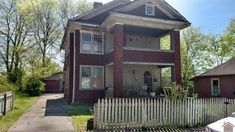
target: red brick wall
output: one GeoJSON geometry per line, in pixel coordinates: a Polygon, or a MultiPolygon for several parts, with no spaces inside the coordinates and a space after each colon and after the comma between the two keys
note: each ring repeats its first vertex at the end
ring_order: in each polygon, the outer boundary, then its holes
{"type": "Polygon", "coordinates": [[[220,80],[220,94],[219,98],[220,97],[235,98],[235,95],[233,95],[233,92],[235,92],[235,75],[231,76],[222,76],[206,77],[199,77],[194,80],[194,89],[195,93],[198,93],[198,96],[202,98],[206,98],[215,97],[211,95],[211,78],[219,78],[220,80]]]}
{"type": "Polygon", "coordinates": [[[123,43],[124,39],[123,25],[117,25],[119,24],[115,25],[113,29],[114,33],[114,43],[113,60],[113,64],[114,62],[113,69],[113,96],[119,98],[117,97],[122,97],[123,83],[123,43]]]}
{"type": "Polygon", "coordinates": [[[174,69],[175,73],[174,72],[175,77],[175,81],[178,83],[181,83],[181,65],[180,50],[180,32],[178,31],[172,31],[171,34],[171,42],[174,46],[175,53],[174,54],[175,65],[174,69]]]}
{"type": "Polygon", "coordinates": [[[76,52],[74,53],[76,53],[76,57],[75,60],[76,58],[75,62],[76,60],[75,65],[75,93],[74,97],[75,95],[74,99],[77,95],[78,97],[80,82],[80,66],[82,59],[80,59],[80,32],[79,30],[75,30],[75,48],[76,52]]]}
{"type": "Polygon", "coordinates": [[[71,102],[72,100],[73,86],[73,69],[74,65],[73,61],[74,57],[74,49],[73,51],[74,45],[74,33],[70,33],[69,49],[70,50],[69,57],[69,84],[68,99],[67,98],[68,102],[71,102]]]}
{"type": "Polygon", "coordinates": [[[77,92],[77,96],[75,97],[75,101],[91,101],[89,102],[97,101],[99,97],[100,98],[103,98],[105,94],[105,91],[103,90],[80,90],[78,94],[77,92]]]}
{"type": "Polygon", "coordinates": [[[81,31],[77,30],[75,32],[75,43],[76,53],[75,74],[76,72],[75,79],[75,102],[82,101],[82,100],[93,101],[97,100],[99,98],[104,97],[104,90],[80,90],[80,65],[95,65],[104,66],[104,55],[85,54],[80,54],[80,32],[81,31]]]}
{"type": "Polygon", "coordinates": [[[150,62],[167,63],[173,63],[175,62],[174,57],[175,57],[173,51],[172,53],[170,52],[162,52],[158,51],[160,52],[153,51],[155,52],[147,51],[138,51],[128,50],[124,50],[124,61],[142,62],[150,62]]]}

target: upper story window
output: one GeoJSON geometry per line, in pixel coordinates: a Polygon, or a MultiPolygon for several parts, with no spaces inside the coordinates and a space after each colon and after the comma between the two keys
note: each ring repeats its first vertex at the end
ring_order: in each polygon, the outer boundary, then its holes
{"type": "Polygon", "coordinates": [[[81,38],[80,36],[81,44],[80,53],[96,54],[103,54],[103,34],[90,32],[81,32],[81,38]]]}
{"type": "Polygon", "coordinates": [[[145,15],[154,16],[155,14],[155,6],[151,4],[146,4],[145,7],[145,15]]]}

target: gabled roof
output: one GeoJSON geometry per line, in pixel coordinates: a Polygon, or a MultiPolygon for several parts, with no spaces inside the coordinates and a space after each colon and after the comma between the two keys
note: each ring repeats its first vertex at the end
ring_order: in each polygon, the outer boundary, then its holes
{"type": "Polygon", "coordinates": [[[214,76],[229,75],[235,75],[235,58],[233,58],[228,61],[210,70],[195,77],[195,78],[199,77],[210,76],[214,76]]]}
{"type": "Polygon", "coordinates": [[[133,19],[134,17],[142,20],[146,18],[147,21],[147,19],[153,21],[153,19],[157,21],[154,23],[168,23],[168,24],[173,22],[175,24],[173,28],[171,30],[176,28],[181,30],[182,29],[187,27],[191,25],[191,23],[187,20],[177,11],[166,2],[163,0],[114,0],[110,2],[92,10],[85,13],[79,16],[73,18],[69,20],[62,40],[61,49],[65,49],[65,43],[63,43],[67,40],[66,36],[69,25],[74,22],[78,22],[81,25],[88,24],[98,27],[102,27],[108,18],[112,17],[119,16],[125,16],[125,21],[128,17],[129,20],[131,16],[133,19]],[[132,11],[135,12],[135,8],[136,9],[142,6],[147,3],[151,3],[152,4],[161,12],[166,16],[168,17],[164,18],[158,18],[155,16],[152,17],[148,16],[141,16],[137,15],[140,13],[134,14],[128,14],[132,11]]]}
{"type": "Polygon", "coordinates": [[[85,13],[81,15],[71,19],[73,21],[80,21],[89,23],[93,23],[88,20],[97,16],[101,15],[103,15],[99,17],[100,20],[102,16],[102,18],[101,22],[97,23],[99,24],[103,22],[102,21],[109,15],[109,12],[113,12],[114,11],[118,8],[122,7],[127,4],[130,3],[130,0],[114,0],[101,6],[97,8],[92,9],[92,10],[85,13]]]}
{"type": "Polygon", "coordinates": [[[73,21],[88,23],[97,24],[101,24],[109,15],[110,14],[115,12],[120,13],[126,13],[146,3],[151,3],[154,5],[165,14],[170,18],[175,20],[190,23],[187,19],[185,19],[182,15],[166,2],[163,0],[136,0],[132,1],[128,0],[114,0],[110,2],[92,10],[85,13],[77,17],[70,19],[73,21]]]}

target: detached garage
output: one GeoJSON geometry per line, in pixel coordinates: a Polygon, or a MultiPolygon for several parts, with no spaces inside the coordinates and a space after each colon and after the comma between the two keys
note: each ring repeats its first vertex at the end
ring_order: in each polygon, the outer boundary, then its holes
{"type": "Polygon", "coordinates": [[[220,97],[235,98],[235,58],[234,58],[204,73],[193,78],[194,82],[194,88],[196,94],[197,92],[198,96],[198,97],[204,98],[215,97],[220,97]]]}
{"type": "Polygon", "coordinates": [[[59,92],[63,91],[63,81],[64,83],[63,78],[63,72],[59,72],[57,73],[56,73],[50,76],[43,79],[43,81],[45,84],[45,92],[59,92]]]}

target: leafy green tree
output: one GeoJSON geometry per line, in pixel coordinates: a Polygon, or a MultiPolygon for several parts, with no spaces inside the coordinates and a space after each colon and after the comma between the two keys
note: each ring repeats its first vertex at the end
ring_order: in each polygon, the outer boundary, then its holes
{"type": "Polygon", "coordinates": [[[90,3],[89,4],[87,0],[58,0],[57,5],[58,3],[58,9],[61,22],[63,29],[65,29],[67,25],[67,21],[70,19],[80,15],[84,12],[90,10],[92,7],[90,3]]]}
{"type": "Polygon", "coordinates": [[[235,19],[232,19],[224,34],[223,35],[219,35],[205,34],[201,33],[200,29],[191,27],[186,29],[182,32],[181,44],[181,48],[182,78],[182,82],[185,88],[186,87],[192,87],[193,84],[190,80],[191,78],[208,70],[214,67],[223,63],[235,55],[235,19]]]}
{"type": "Polygon", "coordinates": [[[198,74],[202,73],[207,70],[213,66],[213,60],[210,55],[210,51],[208,46],[211,42],[211,36],[207,35],[201,33],[200,29],[198,28],[189,27],[182,32],[181,45],[181,52],[182,78],[182,82],[185,88],[186,87],[192,87],[192,82],[189,80],[193,77],[198,74]]]}
{"type": "Polygon", "coordinates": [[[50,57],[50,55],[51,51],[58,50],[59,48],[60,36],[61,34],[60,23],[57,11],[56,4],[56,0],[25,0],[25,4],[21,5],[21,7],[23,11],[28,13],[28,15],[31,19],[30,20],[30,25],[32,33],[32,35],[34,38],[35,44],[38,48],[40,52],[42,67],[47,67],[46,58],[50,57]]]}
{"type": "Polygon", "coordinates": [[[15,0],[2,0],[0,3],[0,27],[1,25],[0,32],[1,36],[0,49],[0,56],[2,59],[6,68],[7,72],[11,72],[15,69],[18,69],[21,62],[21,56],[24,51],[25,53],[25,50],[21,48],[23,47],[27,44],[29,28],[27,21],[25,18],[26,14],[22,14],[22,13],[17,6],[17,1],[15,0]]]}
{"type": "Polygon", "coordinates": [[[222,56],[232,58],[230,57],[235,57],[235,18],[231,19],[230,23],[225,31],[224,35],[221,36],[222,50],[222,56]]]}
{"type": "Polygon", "coordinates": [[[30,36],[28,35],[29,31],[29,28],[28,21],[26,18],[27,14],[25,14],[19,9],[18,4],[19,1],[13,0],[3,0],[1,1],[0,2],[0,32],[1,36],[0,41],[0,58],[4,68],[2,68],[7,70],[8,76],[9,81],[10,81],[18,85],[20,91],[22,88],[22,77],[23,71],[21,65],[23,63],[22,58],[23,54],[27,52],[26,48],[29,44],[29,40],[30,36]]]}
{"type": "MultiPolygon", "coordinates": [[[[14,83],[18,86],[19,90],[22,90],[22,85],[31,77],[35,79],[45,77],[62,70],[60,66],[52,60],[55,58],[58,58],[59,51],[59,47],[65,26],[68,19],[80,14],[85,11],[89,10],[91,6],[87,2],[87,0],[78,0],[76,1],[68,0],[3,0],[0,3],[0,72],[6,72],[7,78],[10,82],[14,83]]],[[[2,79],[0,77],[0,82],[2,79]]]]}

